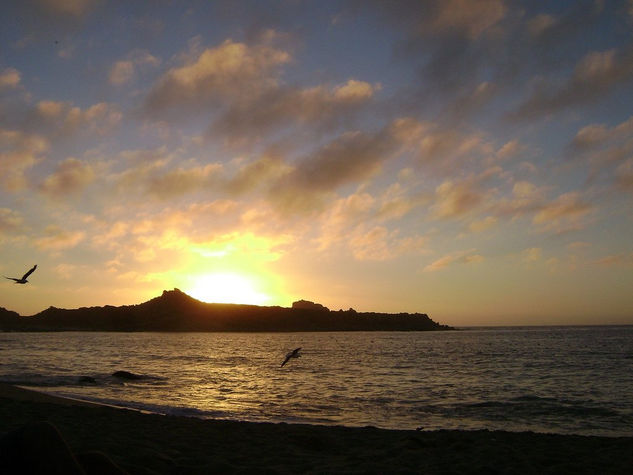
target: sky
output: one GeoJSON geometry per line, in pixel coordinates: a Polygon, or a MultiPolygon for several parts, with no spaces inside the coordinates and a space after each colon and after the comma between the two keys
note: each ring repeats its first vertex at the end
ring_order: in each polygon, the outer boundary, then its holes
{"type": "Polygon", "coordinates": [[[0,282],[0,306],[29,316],[52,306],[64,308],[141,303],[175,287],[203,301],[290,306],[294,300],[309,299],[336,310],[427,313],[433,320],[451,325],[633,324],[633,0],[532,2],[503,0],[355,1],[176,1],[40,0],[1,2],[0,23],[0,275],[17,278],[37,263],[27,285],[0,282]]]}

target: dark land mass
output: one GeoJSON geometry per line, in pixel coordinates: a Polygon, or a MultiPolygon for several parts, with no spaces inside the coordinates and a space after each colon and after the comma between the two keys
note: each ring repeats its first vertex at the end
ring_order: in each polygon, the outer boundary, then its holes
{"type": "Polygon", "coordinates": [[[439,324],[430,319],[426,314],[357,312],[352,309],[345,311],[331,311],[322,305],[303,300],[294,303],[292,308],[231,304],[215,304],[201,302],[176,289],[138,305],[93,307],[74,309],[62,309],[51,307],[33,316],[21,316],[16,313],[0,308],[0,331],[119,331],[204,332],[289,332],[312,331],[414,331],[453,330],[448,326],[439,324]]]}

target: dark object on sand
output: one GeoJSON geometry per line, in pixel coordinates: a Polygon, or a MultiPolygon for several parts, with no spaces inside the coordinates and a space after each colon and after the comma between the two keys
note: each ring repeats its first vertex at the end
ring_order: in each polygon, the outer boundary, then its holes
{"type": "Polygon", "coordinates": [[[8,277],[5,276],[5,278],[10,280],[14,280],[16,284],[24,284],[29,283],[27,279],[30,275],[32,273],[36,270],[37,266],[38,265],[35,265],[19,279],[18,278],[8,277]]]}
{"type": "Polygon", "coordinates": [[[95,378],[90,376],[82,376],[78,378],[78,383],[83,384],[96,384],[97,382],[95,378]]]}
{"type": "Polygon", "coordinates": [[[3,474],[43,474],[58,475],[104,474],[117,475],[127,473],[114,464],[104,453],[93,451],[74,455],[56,427],[48,422],[37,422],[22,427],[6,434],[0,438],[0,466],[3,474]]]}
{"type": "Polygon", "coordinates": [[[117,371],[112,374],[113,377],[121,378],[119,379],[134,380],[139,380],[143,378],[143,376],[126,371],[117,371]]]}
{"type": "Polygon", "coordinates": [[[301,349],[301,347],[299,347],[288,353],[287,354],[284,361],[280,364],[282,368],[291,358],[298,358],[302,356],[298,353],[301,349]]]}

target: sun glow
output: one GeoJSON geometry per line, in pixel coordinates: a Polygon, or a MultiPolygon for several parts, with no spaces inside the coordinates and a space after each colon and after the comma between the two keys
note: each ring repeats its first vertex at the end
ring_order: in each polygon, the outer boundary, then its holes
{"type": "Polygon", "coordinates": [[[267,303],[271,300],[270,296],[258,290],[259,286],[254,278],[239,274],[231,273],[216,273],[202,275],[198,277],[193,285],[188,289],[187,293],[191,296],[199,300],[210,303],[232,303],[262,305],[267,303]]]}

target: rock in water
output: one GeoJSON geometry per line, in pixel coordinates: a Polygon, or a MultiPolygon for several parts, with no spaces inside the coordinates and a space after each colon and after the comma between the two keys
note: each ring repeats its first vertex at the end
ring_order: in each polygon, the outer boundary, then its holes
{"type": "Polygon", "coordinates": [[[134,380],[138,380],[144,378],[140,375],[139,375],[126,371],[117,371],[112,374],[113,377],[121,378],[119,379],[134,380]]]}

